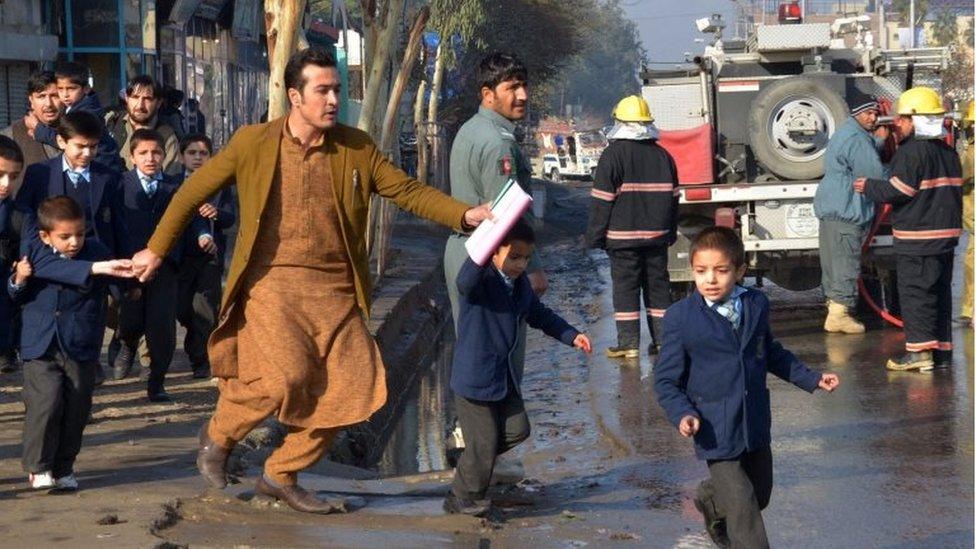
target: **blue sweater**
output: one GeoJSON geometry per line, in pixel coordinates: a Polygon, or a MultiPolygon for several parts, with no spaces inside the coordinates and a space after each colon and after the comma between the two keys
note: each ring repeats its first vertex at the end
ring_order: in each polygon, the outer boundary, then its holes
{"type": "Polygon", "coordinates": [[[669,421],[676,426],[685,415],[701,418],[700,429],[694,438],[696,453],[700,459],[734,459],[744,451],[753,451],[770,445],[771,413],[769,391],[766,385],[767,374],[771,373],[809,392],[814,392],[822,375],[809,369],[773,338],[769,324],[769,303],[766,296],[754,289],[741,294],[742,320],[738,330],[724,317],[707,305],[702,296],[696,292],[677,302],[668,309],[663,320],[663,345],[654,369],[654,389],[669,421]]]}
{"type": "Polygon", "coordinates": [[[508,390],[508,376],[512,378],[515,389],[519,391],[523,370],[514,365],[511,356],[516,344],[520,323],[526,321],[529,325],[570,346],[579,332],[538,300],[525,274],[516,279],[511,293],[497,270],[490,264],[481,268],[469,258],[462,266],[456,281],[460,296],[457,340],[452,364],[451,387],[456,394],[466,398],[484,401],[498,401],[504,399],[508,390]]]}
{"type": "Polygon", "coordinates": [[[853,117],[849,117],[830,139],[824,157],[825,174],[817,189],[814,200],[815,214],[819,219],[841,221],[861,226],[865,226],[871,223],[874,217],[874,203],[863,195],[853,191],[853,182],[856,178],[863,177],[877,179],[887,179],[887,170],[882,163],[872,135],[864,129],[860,125],[853,117]]]}

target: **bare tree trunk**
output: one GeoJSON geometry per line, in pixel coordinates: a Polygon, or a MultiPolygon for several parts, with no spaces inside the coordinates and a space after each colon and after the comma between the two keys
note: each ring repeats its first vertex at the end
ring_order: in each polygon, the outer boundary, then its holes
{"type": "Polygon", "coordinates": [[[435,58],[434,72],[431,89],[427,118],[429,123],[436,123],[437,119],[439,104],[439,99],[442,86],[444,69],[444,48],[443,41],[446,40],[442,37],[438,45],[435,58]]]}
{"type": "Polygon", "coordinates": [[[424,98],[427,85],[426,80],[422,80],[419,84],[417,89],[414,107],[414,125],[417,144],[417,179],[422,183],[427,184],[427,161],[428,157],[427,146],[427,124],[423,117],[424,98]]]}
{"type": "Polygon", "coordinates": [[[306,0],[264,0],[264,11],[266,27],[269,65],[269,88],[268,121],[284,115],[288,110],[288,100],[284,82],[284,70],[289,58],[294,51],[303,34],[300,29],[301,18],[305,10],[306,0]]]}
{"type": "MultiPolygon", "coordinates": [[[[398,22],[404,6],[404,0],[389,0],[386,10],[383,27],[379,28],[374,49],[369,58],[368,68],[369,74],[362,104],[361,113],[357,128],[368,132],[373,128],[380,92],[386,81],[386,73],[387,65],[399,28],[398,22]]],[[[379,24],[374,18],[374,25],[379,24]]]]}
{"type": "Polygon", "coordinates": [[[402,95],[409,80],[418,57],[423,32],[431,12],[427,6],[423,6],[417,14],[411,28],[399,71],[392,86],[386,110],[381,129],[380,150],[388,155],[395,130],[396,120],[402,95]]]}

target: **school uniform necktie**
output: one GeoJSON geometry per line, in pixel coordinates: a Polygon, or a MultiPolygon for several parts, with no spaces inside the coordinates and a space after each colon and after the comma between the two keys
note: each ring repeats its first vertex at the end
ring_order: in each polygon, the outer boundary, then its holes
{"type": "Polygon", "coordinates": [[[67,170],[66,173],[74,189],[78,189],[79,184],[88,183],[84,173],[71,170],[67,170]]]}
{"type": "Polygon", "coordinates": [[[716,303],[713,307],[715,311],[730,321],[735,329],[739,328],[740,315],[736,309],[734,302],[734,299],[730,298],[722,302],[716,303]]]}
{"type": "Polygon", "coordinates": [[[154,178],[142,178],[142,183],[145,191],[147,195],[151,198],[157,190],[157,180],[154,178]]]}

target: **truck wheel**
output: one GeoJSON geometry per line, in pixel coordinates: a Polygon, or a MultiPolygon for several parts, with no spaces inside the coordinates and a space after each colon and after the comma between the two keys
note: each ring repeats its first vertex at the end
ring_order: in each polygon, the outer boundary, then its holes
{"type": "Polygon", "coordinates": [[[550,171],[550,174],[549,179],[554,182],[558,184],[561,180],[560,175],[558,169],[554,168],[550,171]]]}
{"type": "Polygon", "coordinates": [[[849,109],[840,95],[817,78],[799,77],[780,80],[764,88],[753,101],[748,120],[750,144],[757,159],[765,168],[783,178],[795,180],[811,180],[821,178],[824,172],[823,157],[829,139],[845,120],[849,109]]]}

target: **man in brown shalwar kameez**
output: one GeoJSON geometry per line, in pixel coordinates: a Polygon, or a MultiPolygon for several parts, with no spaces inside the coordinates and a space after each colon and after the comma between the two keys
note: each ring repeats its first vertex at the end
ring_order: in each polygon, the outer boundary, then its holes
{"type": "Polygon", "coordinates": [[[197,465],[207,481],[218,488],[226,486],[225,462],[230,451],[248,432],[273,413],[289,429],[283,443],[268,459],[255,491],[278,498],[299,511],[326,513],[338,510],[297,485],[297,473],[320,460],[338,430],[370,418],[386,401],[386,380],[380,353],[364,324],[369,310],[369,275],[365,246],[366,221],[370,194],[376,193],[421,216],[458,229],[469,230],[491,215],[487,205],[472,208],[412,179],[390,164],[365,133],[337,124],[339,81],[334,59],[326,50],[313,47],[293,55],[285,70],[285,83],[292,108],[287,116],[265,124],[241,128],[224,150],[192,175],[176,194],[148,246],[133,259],[142,279],[149,278],[199,206],[211,194],[236,181],[240,204],[240,228],[218,325],[210,339],[209,352],[220,393],[213,419],[201,431],[197,465]]]}

